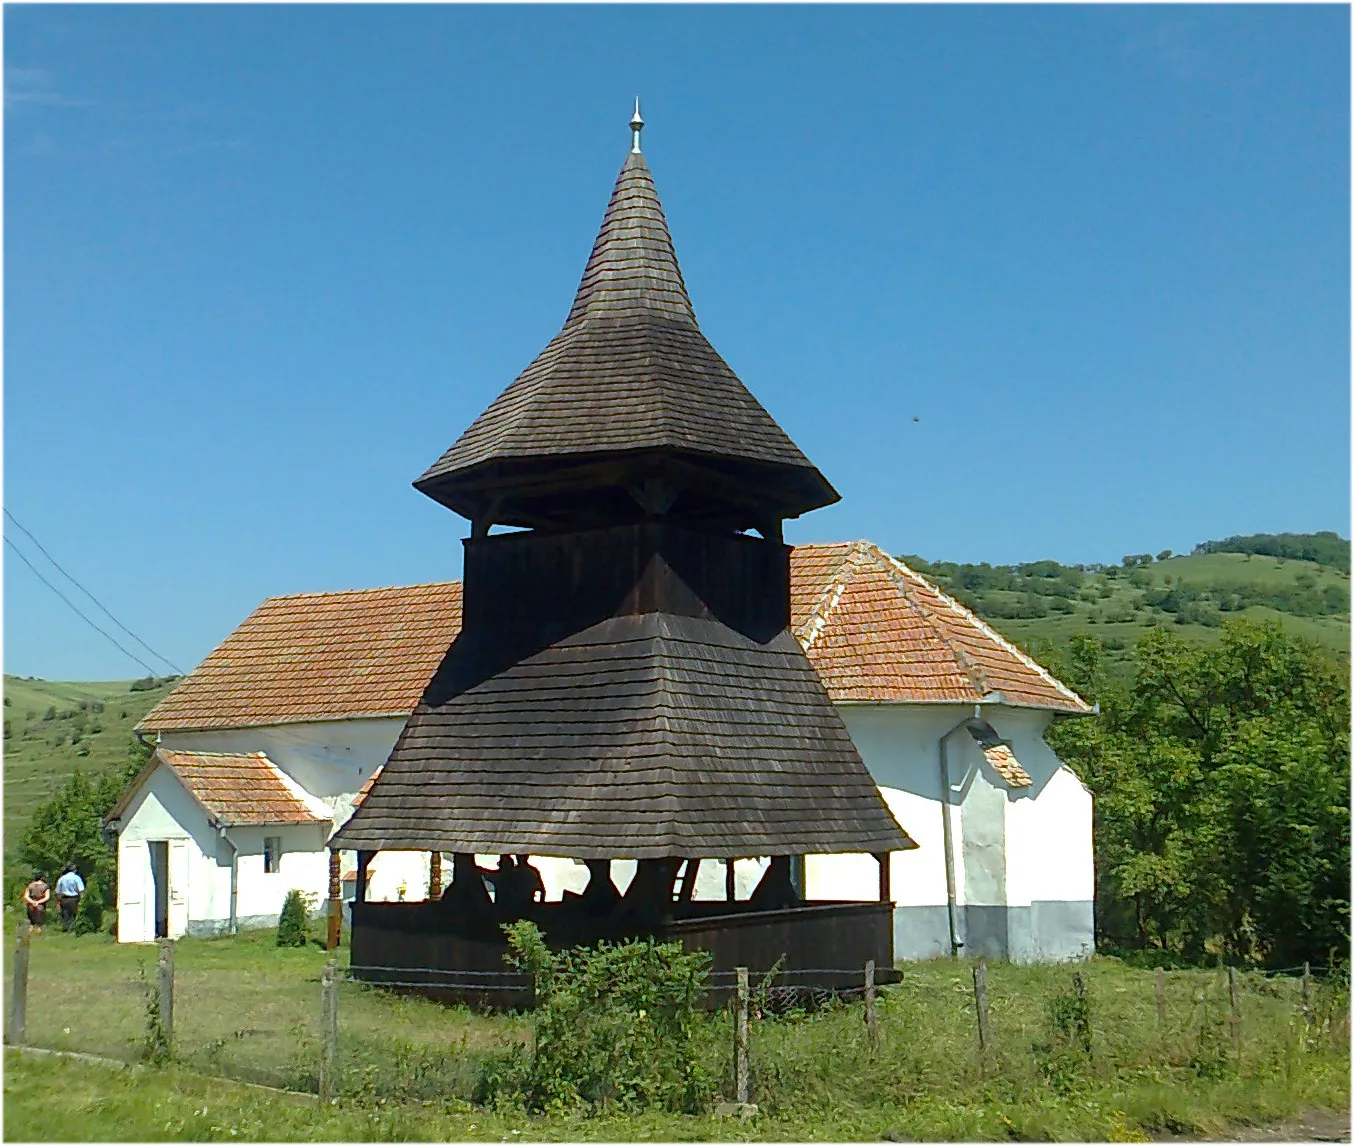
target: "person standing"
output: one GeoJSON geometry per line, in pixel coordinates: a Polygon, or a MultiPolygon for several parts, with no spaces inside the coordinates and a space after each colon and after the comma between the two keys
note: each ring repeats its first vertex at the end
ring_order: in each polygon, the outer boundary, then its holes
{"type": "Polygon", "coordinates": [[[80,898],[85,890],[85,884],[77,870],[74,863],[68,865],[65,871],[57,881],[56,890],[61,913],[63,931],[69,931],[73,925],[80,898]]]}
{"type": "Polygon", "coordinates": [[[35,873],[34,878],[26,887],[23,896],[24,903],[29,922],[36,933],[41,933],[41,928],[45,924],[47,905],[51,896],[51,890],[41,873],[35,873]]]}

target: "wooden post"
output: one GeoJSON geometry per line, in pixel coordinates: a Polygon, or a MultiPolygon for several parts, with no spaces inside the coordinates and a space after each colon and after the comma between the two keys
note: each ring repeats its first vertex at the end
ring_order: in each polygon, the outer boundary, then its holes
{"type": "Polygon", "coordinates": [[[1230,1024],[1235,1053],[1239,1059],[1241,1052],[1241,1015],[1235,967],[1228,966],[1227,971],[1228,989],[1231,1014],[1230,1024]]]}
{"type": "Polygon", "coordinates": [[[27,920],[19,922],[13,972],[11,1003],[6,1041],[11,1045],[21,1046],[26,1044],[26,1009],[31,929],[27,920]]]}
{"type": "Polygon", "coordinates": [[[1159,1029],[1164,1030],[1166,1023],[1165,971],[1159,966],[1155,974],[1155,991],[1157,1022],[1159,1029]]]}
{"type": "Polygon", "coordinates": [[[357,867],[355,897],[355,902],[365,902],[368,868],[372,852],[359,850],[357,854],[357,867]]]}
{"type": "Polygon", "coordinates": [[[990,1038],[986,970],[985,960],[979,960],[974,966],[972,971],[974,986],[980,1054],[985,1055],[988,1047],[990,1038]]]}
{"type": "Polygon", "coordinates": [[[329,855],[329,881],[328,892],[329,906],[327,926],[326,945],[327,950],[334,950],[340,945],[341,933],[342,892],[341,883],[341,852],[337,849],[331,849],[329,855]]]}
{"type": "Polygon", "coordinates": [[[1305,961],[1303,965],[1303,971],[1301,983],[1301,1003],[1304,1022],[1309,1026],[1313,1024],[1313,1014],[1311,1002],[1311,978],[1309,962],[1305,961]]]}
{"type": "Polygon", "coordinates": [[[319,1076],[319,1094],[322,1101],[333,1097],[334,1083],[333,1073],[338,1041],[338,981],[337,964],[333,959],[324,965],[321,980],[321,1005],[324,1039],[319,1076]]]}
{"type": "Polygon", "coordinates": [[[725,889],[726,901],[730,902],[734,902],[736,898],[735,866],[736,860],[730,857],[726,862],[725,881],[725,889]]]}
{"type": "Polygon", "coordinates": [[[169,939],[158,940],[157,983],[161,1023],[164,1034],[166,1053],[172,1053],[173,1042],[174,970],[173,960],[174,942],[169,939]]]}
{"type": "Polygon", "coordinates": [[[879,1047],[879,1039],[877,1027],[876,1014],[875,960],[868,960],[865,966],[864,996],[865,1012],[865,1018],[869,1046],[872,1053],[877,1052],[879,1047]]]}
{"type": "Polygon", "coordinates": [[[735,1084],[736,1102],[745,1105],[749,1103],[748,1046],[749,973],[747,967],[737,967],[737,997],[735,1027],[735,1084]]]}
{"type": "Polygon", "coordinates": [[[442,886],[441,851],[435,849],[430,854],[428,900],[440,900],[442,886]]]}
{"type": "Polygon", "coordinates": [[[879,865],[879,902],[891,902],[891,853],[877,853],[874,857],[879,865]]]}

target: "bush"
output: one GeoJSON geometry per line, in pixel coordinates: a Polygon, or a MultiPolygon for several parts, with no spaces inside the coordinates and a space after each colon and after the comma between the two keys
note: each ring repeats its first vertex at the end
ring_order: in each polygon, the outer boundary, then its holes
{"type": "Polygon", "coordinates": [[[529,1110],[602,1109],[611,1105],[627,1112],[653,1107],[670,1111],[697,1112],[708,1106],[714,1094],[714,1080],[704,1068],[697,1044],[697,1028],[704,1018],[695,1007],[705,990],[709,960],[707,952],[685,953],[680,944],[643,941],[551,952],[534,924],[524,921],[505,926],[509,944],[508,964],[534,976],[537,1007],[530,1017],[534,1038],[530,1055],[518,1047],[490,1062],[481,1083],[479,1099],[519,1103],[529,1110]]]}
{"type": "Polygon", "coordinates": [[[279,919],[277,931],[277,945],[281,947],[305,947],[309,941],[308,930],[308,915],[305,899],[301,891],[294,889],[287,893],[279,919]]]}
{"type": "Polygon", "coordinates": [[[103,927],[103,895],[97,879],[91,879],[79,901],[74,922],[74,930],[77,935],[97,934],[103,927]]]}

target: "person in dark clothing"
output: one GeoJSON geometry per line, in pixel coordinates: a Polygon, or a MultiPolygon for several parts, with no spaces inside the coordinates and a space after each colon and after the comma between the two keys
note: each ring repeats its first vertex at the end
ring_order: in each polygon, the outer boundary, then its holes
{"type": "Polygon", "coordinates": [[[35,873],[34,878],[26,888],[23,895],[24,904],[30,925],[39,933],[46,920],[47,905],[51,896],[51,890],[41,873],[35,873]]]}
{"type": "Polygon", "coordinates": [[[85,885],[74,863],[68,865],[65,871],[57,881],[56,890],[61,913],[63,931],[70,931],[73,925],[80,898],[85,893],[85,885]]]}

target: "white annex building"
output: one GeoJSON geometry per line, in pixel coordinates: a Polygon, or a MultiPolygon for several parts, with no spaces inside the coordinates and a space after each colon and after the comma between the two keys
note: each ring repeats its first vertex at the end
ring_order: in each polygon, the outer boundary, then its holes
{"type": "MultiPolygon", "coordinates": [[[[1079,959],[1093,952],[1092,795],[1042,739],[1051,720],[1092,711],[1082,699],[934,585],[869,542],[797,547],[791,558],[792,625],[895,817],[919,847],[890,857],[896,958],[907,961],[959,952],[1024,962],[1079,959]]],[[[118,838],[118,936],[124,943],[274,925],[287,891],[297,887],[320,909],[328,896],[327,839],[347,818],[391,748],[460,627],[460,584],[438,584],[268,599],[137,726],[158,749],[107,819],[118,838]]],[[[804,889],[809,898],[875,900],[880,872],[872,855],[806,856],[804,889]]],[[[428,854],[380,852],[370,863],[368,899],[425,899],[429,874],[428,854]]],[[[587,869],[574,860],[534,857],[551,899],[586,886],[587,869]]],[[[724,897],[724,863],[705,860],[696,885],[697,898],[724,897]]],[[[767,858],[735,861],[737,895],[750,895],[767,858]]],[[[344,855],[344,899],[350,898],[356,856],[344,855]]],[[[614,880],[623,891],[633,865],[617,862],[614,880]]]]}

